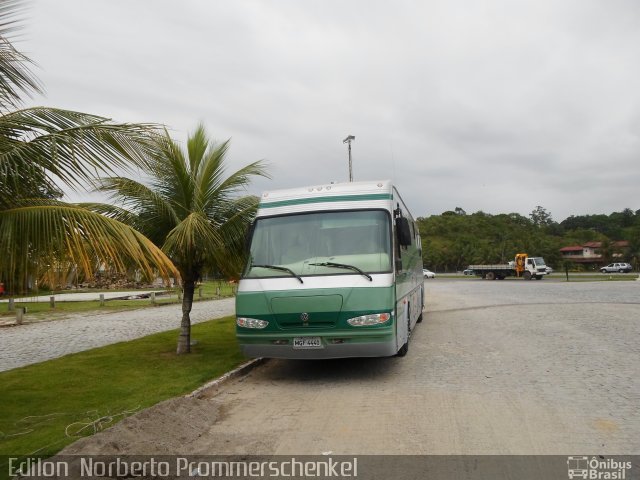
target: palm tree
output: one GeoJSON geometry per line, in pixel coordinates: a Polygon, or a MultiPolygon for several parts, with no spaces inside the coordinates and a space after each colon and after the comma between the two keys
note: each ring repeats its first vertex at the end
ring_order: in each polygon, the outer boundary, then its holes
{"type": "Polygon", "coordinates": [[[123,270],[127,267],[140,268],[149,278],[157,272],[166,279],[177,274],[175,268],[164,254],[150,241],[130,227],[77,206],[61,202],[62,192],[58,185],[63,184],[70,188],[80,188],[98,173],[112,174],[117,169],[144,165],[155,147],[156,129],[151,125],[116,124],[105,118],[88,114],[46,107],[17,109],[22,103],[22,95],[41,92],[41,86],[29,68],[30,60],[15,49],[8,36],[20,27],[21,1],[0,0],[0,252],[0,278],[12,289],[21,289],[29,275],[44,275],[53,268],[74,267],[90,277],[97,267],[105,264],[123,270]]]}
{"type": "Polygon", "coordinates": [[[145,183],[120,176],[102,179],[100,190],[111,194],[113,200],[123,205],[88,204],[84,207],[130,224],[160,246],[179,270],[184,291],[182,309],[183,314],[177,348],[177,354],[190,352],[190,315],[196,283],[207,268],[214,268],[230,277],[237,278],[244,261],[244,234],[255,213],[258,202],[255,196],[237,196],[249,183],[252,176],[267,176],[264,164],[260,161],[254,162],[227,176],[225,170],[225,159],[230,140],[218,144],[209,139],[203,126],[199,125],[193,134],[188,137],[186,152],[167,133],[159,142],[161,154],[142,169],[149,180],[145,183]]]}

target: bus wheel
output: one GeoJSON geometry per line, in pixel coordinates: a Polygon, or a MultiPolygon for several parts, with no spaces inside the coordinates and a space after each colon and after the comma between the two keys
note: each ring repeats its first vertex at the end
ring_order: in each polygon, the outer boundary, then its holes
{"type": "Polygon", "coordinates": [[[421,313],[417,320],[417,323],[421,323],[423,320],[423,312],[421,312],[421,313]]]}
{"type": "Polygon", "coordinates": [[[486,277],[487,280],[495,280],[496,277],[494,272],[487,272],[486,277]]]}

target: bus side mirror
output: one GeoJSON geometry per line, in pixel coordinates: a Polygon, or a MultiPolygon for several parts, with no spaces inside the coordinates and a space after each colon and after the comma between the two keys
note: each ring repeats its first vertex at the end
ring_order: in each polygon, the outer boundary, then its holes
{"type": "Polygon", "coordinates": [[[251,224],[246,230],[244,236],[244,251],[249,252],[252,235],[255,224],[251,224]]]}
{"type": "Polygon", "coordinates": [[[396,226],[398,241],[401,246],[407,246],[411,245],[412,241],[412,237],[409,223],[408,219],[404,217],[400,217],[396,219],[396,226]]]}

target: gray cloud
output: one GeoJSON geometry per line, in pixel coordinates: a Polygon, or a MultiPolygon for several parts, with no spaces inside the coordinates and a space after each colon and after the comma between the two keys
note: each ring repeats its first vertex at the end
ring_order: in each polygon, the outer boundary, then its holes
{"type": "Polygon", "coordinates": [[[348,175],[344,137],[352,133],[355,179],[394,178],[414,214],[424,216],[461,206],[468,211],[529,213],[536,205],[543,205],[558,219],[577,214],[640,208],[638,189],[640,177],[640,91],[637,87],[640,70],[640,8],[636,1],[552,0],[490,0],[486,2],[433,1],[284,1],[184,2],[107,0],[46,2],[33,2],[25,41],[17,44],[40,65],[39,75],[47,87],[47,97],[32,101],[114,117],[122,121],[152,121],[166,124],[182,139],[202,120],[217,139],[232,137],[232,168],[263,157],[270,162],[274,180],[255,182],[254,191],[345,180],[348,175]]]}

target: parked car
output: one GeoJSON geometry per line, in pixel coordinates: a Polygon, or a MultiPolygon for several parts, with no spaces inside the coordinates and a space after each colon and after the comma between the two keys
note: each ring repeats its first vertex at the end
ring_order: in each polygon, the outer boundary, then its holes
{"type": "Polygon", "coordinates": [[[463,269],[463,274],[466,275],[474,275],[473,269],[465,269],[464,271],[463,269]]]}
{"type": "Polygon", "coordinates": [[[423,269],[423,274],[424,278],[435,278],[435,273],[427,269],[423,269]]]}
{"type": "Polygon", "coordinates": [[[627,273],[632,271],[632,266],[628,263],[613,263],[599,269],[603,273],[613,273],[611,272],[627,273]]]}

